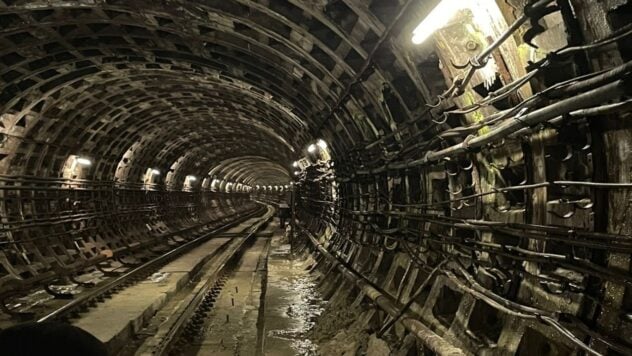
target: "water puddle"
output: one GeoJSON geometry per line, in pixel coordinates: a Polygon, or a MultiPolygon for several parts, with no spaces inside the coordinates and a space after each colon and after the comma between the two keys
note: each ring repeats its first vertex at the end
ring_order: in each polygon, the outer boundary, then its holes
{"type": "Polygon", "coordinates": [[[270,254],[268,264],[268,285],[266,295],[266,355],[317,355],[317,345],[309,339],[309,333],[314,328],[316,320],[323,311],[325,303],[322,299],[318,290],[316,278],[309,274],[308,270],[313,261],[307,260],[290,260],[290,250],[289,245],[274,246],[270,254]]]}

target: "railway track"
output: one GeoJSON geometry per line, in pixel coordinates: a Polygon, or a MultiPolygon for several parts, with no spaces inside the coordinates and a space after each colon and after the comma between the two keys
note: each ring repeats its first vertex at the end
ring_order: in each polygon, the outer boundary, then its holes
{"type": "Polygon", "coordinates": [[[127,266],[126,270],[114,272],[93,287],[86,286],[65,303],[63,299],[54,299],[39,306],[39,312],[20,313],[21,319],[39,322],[61,321],[73,324],[91,333],[106,344],[110,354],[168,354],[199,334],[201,321],[222,289],[227,276],[246,250],[254,244],[261,231],[275,214],[274,206],[260,202],[257,209],[241,215],[220,226],[207,223],[175,232],[186,241],[176,247],[137,266],[127,266]],[[171,275],[173,280],[155,282],[152,278],[156,275],[171,275]],[[155,329],[154,333],[140,332],[143,326],[155,329]],[[140,299],[140,305],[132,312],[128,306],[138,304],[140,299]],[[149,291],[144,297],[139,291],[149,291]]]}
{"type": "MultiPolygon", "coordinates": [[[[223,232],[248,220],[266,213],[267,209],[264,205],[250,213],[240,216],[233,220],[223,225],[204,232],[185,243],[136,267],[134,267],[91,288],[89,288],[77,295],[69,302],[58,308],[38,317],[36,322],[59,321],[66,321],[72,318],[77,318],[85,311],[96,306],[116,293],[147,278],[154,273],[161,267],[201,245],[203,243],[223,232]]],[[[190,228],[180,232],[187,232],[190,228]]]]}
{"type": "MultiPolygon", "coordinates": [[[[37,322],[59,321],[68,322],[89,332],[105,343],[110,354],[118,354],[137,337],[143,326],[149,324],[174,300],[180,305],[180,301],[186,300],[189,295],[196,296],[191,305],[200,303],[197,297],[200,285],[205,291],[211,288],[218,289],[221,283],[218,277],[238,259],[241,252],[249,246],[260,231],[274,215],[274,207],[262,204],[257,210],[244,214],[221,226],[205,231],[172,250],[124,272],[78,294],[70,301],[54,309],[49,308],[36,319],[37,322]],[[161,276],[156,280],[155,275],[161,276]]],[[[184,309],[182,316],[178,310],[173,318],[168,319],[178,322],[166,339],[180,338],[180,324],[188,323],[188,309],[184,309]]],[[[57,300],[51,307],[62,301],[57,300]]],[[[167,342],[165,346],[170,347],[171,343],[167,342]]]]}
{"type": "MultiPolygon", "coordinates": [[[[123,355],[158,355],[183,354],[183,349],[188,349],[192,355],[196,353],[190,349],[193,341],[200,339],[209,323],[209,314],[213,309],[233,271],[243,256],[253,249],[267,248],[269,240],[254,239],[257,233],[273,216],[274,210],[271,206],[267,213],[262,216],[260,220],[242,232],[228,235],[232,238],[225,249],[204,266],[200,276],[193,281],[189,287],[183,290],[174,298],[172,303],[159,312],[146,329],[142,344],[126,351],[123,355]]],[[[268,254],[258,251],[256,256],[268,254]]],[[[229,322],[228,314],[225,322],[229,322]]]]}
{"type": "Polygon", "coordinates": [[[114,269],[101,266],[95,266],[98,270],[83,272],[85,274],[79,279],[88,281],[81,282],[75,278],[71,278],[75,287],[69,286],[71,292],[61,293],[52,290],[45,284],[46,291],[55,296],[50,299],[41,299],[38,289],[32,289],[33,298],[25,293],[20,299],[15,299],[14,306],[8,307],[6,300],[3,305],[6,315],[12,318],[3,320],[3,329],[20,321],[34,321],[38,322],[57,321],[69,321],[77,318],[87,311],[93,308],[129,287],[145,280],[163,266],[194,249],[214,237],[254,217],[260,216],[267,211],[266,205],[261,204],[258,208],[230,216],[222,217],[221,220],[209,221],[172,232],[164,236],[165,241],[169,241],[171,248],[167,250],[167,245],[163,250],[146,251],[145,256],[152,256],[148,261],[145,257],[140,264],[116,263],[114,269]]]}

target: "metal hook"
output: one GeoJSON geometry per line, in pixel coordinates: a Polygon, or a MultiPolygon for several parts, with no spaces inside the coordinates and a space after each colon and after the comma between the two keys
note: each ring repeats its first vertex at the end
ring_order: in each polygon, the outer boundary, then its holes
{"type": "Polygon", "coordinates": [[[466,159],[465,161],[469,163],[465,166],[462,166],[459,162],[459,167],[460,169],[465,171],[469,171],[473,169],[473,161],[471,160],[466,159]]]}
{"type": "Polygon", "coordinates": [[[457,186],[458,188],[455,192],[448,190],[447,191],[452,195],[458,195],[462,193],[463,189],[463,188],[460,184],[457,186]]]}
{"type": "Polygon", "coordinates": [[[579,209],[584,210],[586,210],[590,209],[594,206],[594,202],[592,200],[588,199],[584,199],[574,202],[574,206],[579,209]]]}
{"type": "Polygon", "coordinates": [[[568,144],[566,147],[567,151],[566,156],[562,158],[561,162],[567,162],[573,158],[574,154],[572,147],[571,148],[568,144]]]}
{"type": "Polygon", "coordinates": [[[453,211],[458,211],[463,209],[464,208],[464,204],[463,201],[460,201],[458,207],[454,207],[451,205],[450,209],[453,211]]]}
{"type": "Polygon", "coordinates": [[[586,137],[587,141],[585,145],[581,148],[581,151],[589,151],[592,146],[592,136],[588,135],[586,137]]]}
{"type": "Polygon", "coordinates": [[[442,116],[442,120],[439,120],[431,119],[432,122],[438,125],[440,125],[446,123],[448,119],[449,114],[445,113],[443,113],[442,116]]]}
{"type": "Polygon", "coordinates": [[[450,176],[457,176],[459,173],[458,165],[456,165],[456,170],[454,171],[452,171],[450,166],[449,163],[452,163],[448,160],[447,159],[444,165],[446,173],[450,176]]]}
{"type": "Polygon", "coordinates": [[[564,219],[568,219],[572,218],[575,214],[575,210],[573,209],[563,215],[555,211],[551,210],[547,211],[549,213],[559,218],[564,219]]]}

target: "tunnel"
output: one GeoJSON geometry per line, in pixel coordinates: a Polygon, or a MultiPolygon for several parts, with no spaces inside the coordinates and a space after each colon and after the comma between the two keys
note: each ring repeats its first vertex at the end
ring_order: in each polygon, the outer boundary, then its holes
{"type": "Polygon", "coordinates": [[[482,356],[632,355],[632,1],[623,0],[0,0],[0,355],[309,355],[482,356]],[[50,332],[79,331],[101,351],[86,351],[78,334],[51,337],[50,332]]]}

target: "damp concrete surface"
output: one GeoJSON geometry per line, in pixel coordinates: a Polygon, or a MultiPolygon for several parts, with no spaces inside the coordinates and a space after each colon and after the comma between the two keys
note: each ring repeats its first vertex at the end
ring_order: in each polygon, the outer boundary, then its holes
{"type": "Polygon", "coordinates": [[[317,277],[309,272],[314,263],[312,257],[295,258],[292,254],[290,246],[283,236],[275,236],[272,241],[268,262],[267,287],[266,289],[264,311],[265,316],[263,353],[267,356],[318,355],[318,345],[313,342],[309,336],[324,308],[325,301],[321,297],[317,287],[317,277]]]}

